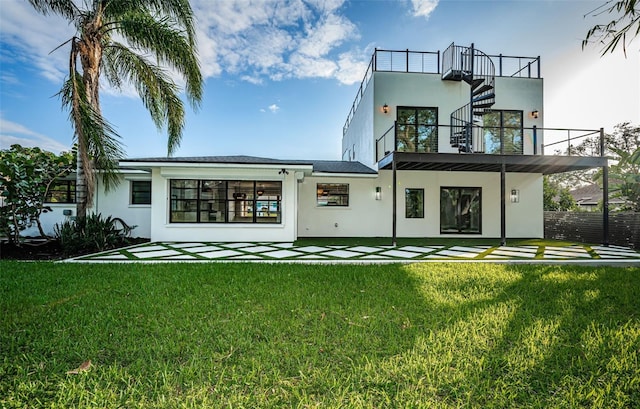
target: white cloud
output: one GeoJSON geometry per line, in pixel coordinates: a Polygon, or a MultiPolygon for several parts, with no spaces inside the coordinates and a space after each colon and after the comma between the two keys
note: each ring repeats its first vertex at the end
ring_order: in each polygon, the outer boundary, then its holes
{"type": "Polygon", "coordinates": [[[69,151],[71,147],[67,146],[48,136],[36,132],[23,125],[5,119],[0,116],[0,148],[7,149],[14,144],[19,144],[25,147],[39,147],[42,149],[56,153],[64,151],[69,151]]]}
{"type": "Polygon", "coordinates": [[[273,104],[268,107],[268,109],[273,113],[277,113],[280,109],[279,105],[273,104]]]}
{"type": "Polygon", "coordinates": [[[423,17],[428,18],[438,5],[439,0],[411,0],[413,7],[413,15],[417,17],[423,17]]]}

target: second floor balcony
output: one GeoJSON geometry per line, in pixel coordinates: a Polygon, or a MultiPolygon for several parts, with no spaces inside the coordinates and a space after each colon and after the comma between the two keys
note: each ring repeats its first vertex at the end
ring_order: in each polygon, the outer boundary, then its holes
{"type": "Polygon", "coordinates": [[[542,173],[546,174],[604,166],[607,161],[604,148],[604,130],[522,127],[471,126],[457,134],[452,132],[452,125],[417,125],[397,122],[376,139],[375,154],[379,169],[390,168],[393,161],[402,169],[409,170],[498,171],[502,163],[507,163],[512,171],[542,173]],[[582,138],[600,136],[601,146],[597,151],[586,153],[575,150],[582,138]]]}

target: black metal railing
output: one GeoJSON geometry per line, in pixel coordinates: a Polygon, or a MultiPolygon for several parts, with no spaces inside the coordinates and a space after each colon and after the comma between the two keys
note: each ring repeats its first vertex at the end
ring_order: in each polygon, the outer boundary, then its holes
{"type": "Polygon", "coordinates": [[[416,135],[404,132],[407,124],[394,124],[376,139],[376,163],[392,152],[440,153],[504,155],[543,155],[584,156],[591,157],[602,156],[603,142],[603,130],[556,128],[539,128],[534,126],[529,128],[509,127],[474,126],[470,128],[471,136],[471,151],[467,153],[450,148],[448,143],[439,144],[439,138],[446,137],[450,132],[451,125],[428,125],[424,131],[416,135]],[[592,136],[599,136],[599,144],[589,151],[575,148],[580,144],[576,141],[592,136]],[[556,146],[560,149],[548,150],[550,146],[556,146]],[[552,141],[542,145],[542,139],[552,141]],[[439,149],[440,145],[445,149],[439,149]]]}
{"type": "MultiPolygon", "coordinates": [[[[343,127],[343,135],[345,134],[352,120],[373,75],[375,71],[433,74],[441,74],[440,66],[447,58],[439,51],[386,50],[376,49],[371,58],[363,79],[359,86],[343,127]]],[[[499,54],[500,55],[488,55],[497,68],[496,76],[534,78],[540,78],[540,57],[511,56],[499,54]]]]}

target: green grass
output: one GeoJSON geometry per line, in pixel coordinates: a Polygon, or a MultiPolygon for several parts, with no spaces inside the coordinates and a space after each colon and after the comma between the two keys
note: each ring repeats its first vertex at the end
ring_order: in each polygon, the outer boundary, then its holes
{"type": "Polygon", "coordinates": [[[618,408],[640,407],[640,268],[465,264],[360,265],[317,265],[216,263],[196,264],[103,264],[25,263],[0,261],[0,407],[94,407],[98,408],[213,407],[309,407],[562,408],[585,407],[618,408]],[[74,376],[65,373],[91,359],[91,370],[74,376]]]}

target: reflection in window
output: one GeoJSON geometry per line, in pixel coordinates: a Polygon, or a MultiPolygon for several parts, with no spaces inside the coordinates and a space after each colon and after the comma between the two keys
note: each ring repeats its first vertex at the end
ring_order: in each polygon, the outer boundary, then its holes
{"type": "Polygon", "coordinates": [[[151,181],[131,181],[130,188],[131,196],[130,200],[130,204],[135,205],[146,205],[151,204],[151,181]]]}
{"type": "Polygon", "coordinates": [[[56,180],[50,187],[49,191],[45,199],[46,203],[76,203],[76,180],[56,180]]]}
{"type": "Polygon", "coordinates": [[[488,111],[483,116],[485,152],[492,154],[501,154],[500,144],[501,138],[504,142],[504,154],[523,154],[523,148],[522,111],[488,111]]]}
{"type": "Polygon", "coordinates": [[[405,218],[424,218],[424,189],[414,189],[407,188],[405,191],[405,218]]]}
{"type": "Polygon", "coordinates": [[[481,188],[477,187],[464,188],[456,187],[442,187],[440,197],[440,233],[481,233],[481,188]]]}
{"type": "Polygon", "coordinates": [[[170,222],[177,223],[281,223],[281,211],[282,183],[278,181],[232,181],[210,180],[170,180],[171,199],[170,222]]]}
{"type": "Polygon", "coordinates": [[[340,206],[345,207],[349,205],[349,184],[339,184],[317,183],[317,206],[340,206]]]}
{"type": "Polygon", "coordinates": [[[438,140],[437,136],[438,114],[437,108],[399,107],[397,111],[396,140],[396,150],[400,152],[437,152],[438,140]]]}

